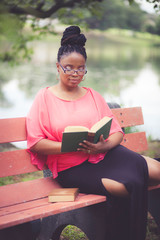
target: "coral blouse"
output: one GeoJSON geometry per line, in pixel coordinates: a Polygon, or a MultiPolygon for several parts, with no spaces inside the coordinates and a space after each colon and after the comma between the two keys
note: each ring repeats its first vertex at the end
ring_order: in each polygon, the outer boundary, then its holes
{"type": "Polygon", "coordinates": [[[73,125],[81,125],[86,127],[91,128],[94,124],[105,116],[111,117],[113,118],[110,133],[110,135],[116,132],[123,132],[104,99],[99,93],[90,88],[84,88],[87,90],[86,94],[77,100],[71,101],[61,99],[54,95],[47,87],[40,90],[35,99],[29,113],[27,117],[27,146],[28,150],[31,154],[31,163],[37,165],[41,171],[46,163],[48,167],[52,172],[55,179],[58,175],[58,172],[80,164],[87,160],[90,162],[95,164],[102,160],[103,160],[105,153],[99,153],[94,155],[78,151],[78,152],[63,153],[59,154],[47,155],[43,155],[36,153],[32,153],[29,149],[35,144],[42,139],[47,139],[60,142],[62,141],[62,134],[66,126],[73,125]]]}

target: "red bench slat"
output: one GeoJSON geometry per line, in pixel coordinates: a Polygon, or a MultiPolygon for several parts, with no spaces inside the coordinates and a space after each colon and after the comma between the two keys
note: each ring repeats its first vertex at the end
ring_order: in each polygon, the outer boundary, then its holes
{"type": "Polygon", "coordinates": [[[45,178],[33,180],[31,181],[23,182],[7,185],[1,186],[0,189],[0,207],[8,206],[11,205],[25,202],[41,198],[48,196],[49,193],[52,189],[60,187],[58,183],[51,177],[47,178],[45,178]]]}
{"type": "MultiPolygon", "coordinates": [[[[3,177],[15,175],[22,174],[26,173],[39,171],[39,170],[36,166],[31,163],[30,155],[25,149],[23,150],[18,150],[6,152],[1,152],[0,155],[0,177],[3,177]]],[[[46,167],[43,168],[46,169],[46,167]]]]}
{"type": "Polygon", "coordinates": [[[26,128],[25,126],[26,118],[24,117],[20,118],[16,118],[0,119],[0,143],[14,142],[19,141],[25,141],[26,139],[26,128]]]}
{"type": "MultiPolygon", "coordinates": [[[[80,208],[99,203],[107,201],[105,196],[95,195],[90,194],[88,195],[80,194],[74,202],[48,203],[48,198],[41,199],[41,206],[34,207],[30,209],[20,211],[13,213],[9,213],[6,215],[0,216],[0,229],[1,229],[12,226],[30,221],[49,216],[63,212],[66,212],[75,209],[80,208]]],[[[15,208],[16,210],[16,205],[15,208]]]]}
{"type": "MultiPolygon", "coordinates": [[[[1,152],[0,155],[0,167],[1,165],[0,172],[0,177],[4,177],[9,176],[21,174],[38,171],[37,167],[31,164],[30,156],[28,152],[25,150],[15,150],[17,151],[1,152]]],[[[122,145],[123,145],[134,151],[141,152],[147,149],[148,147],[145,132],[136,132],[138,133],[134,133],[126,134],[123,140],[122,145]]],[[[45,166],[44,169],[46,169],[45,166]]]]}
{"type": "Polygon", "coordinates": [[[32,208],[39,207],[46,205],[46,201],[45,203],[43,199],[45,198],[40,198],[42,199],[38,199],[31,201],[19,204],[18,203],[15,208],[15,205],[8,206],[6,207],[7,206],[3,207],[0,207],[0,217],[6,215],[7,215],[21,211],[23,211],[28,210],[32,208]]]}
{"type": "MultiPolygon", "coordinates": [[[[1,119],[0,122],[0,127],[1,131],[0,138],[0,143],[12,142],[21,141],[25,141],[26,139],[26,118],[24,117],[20,118],[15,118],[1,119]]],[[[111,109],[113,113],[117,118],[122,128],[123,127],[134,126],[143,124],[143,118],[142,111],[141,107],[135,107],[131,108],[123,108],[111,109]]]]}
{"type": "Polygon", "coordinates": [[[131,108],[119,108],[111,109],[113,113],[117,119],[121,127],[128,127],[140,125],[144,124],[143,116],[141,107],[133,107],[131,108]]]}
{"type": "Polygon", "coordinates": [[[148,149],[148,145],[145,132],[138,132],[134,133],[130,133],[125,135],[123,139],[122,145],[123,145],[133,151],[140,152],[144,151],[148,149]]]}

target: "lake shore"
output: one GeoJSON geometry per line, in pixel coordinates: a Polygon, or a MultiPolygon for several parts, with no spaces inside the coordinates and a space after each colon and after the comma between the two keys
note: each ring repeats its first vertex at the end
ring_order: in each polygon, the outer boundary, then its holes
{"type": "Polygon", "coordinates": [[[146,150],[143,154],[150,157],[155,158],[160,158],[160,141],[159,140],[157,141],[149,141],[148,144],[148,150],[146,150]]]}

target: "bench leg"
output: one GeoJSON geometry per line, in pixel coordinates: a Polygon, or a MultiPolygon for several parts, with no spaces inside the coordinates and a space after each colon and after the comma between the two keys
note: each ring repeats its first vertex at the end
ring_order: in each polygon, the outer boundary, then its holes
{"type": "Polygon", "coordinates": [[[37,240],[47,240],[51,239],[54,240],[58,240],[61,232],[66,225],[73,225],[77,227],[83,231],[87,236],[89,240],[111,240],[119,239],[119,236],[123,236],[123,240],[128,240],[129,230],[124,226],[127,226],[129,218],[128,206],[129,202],[128,200],[120,199],[110,202],[109,201],[78,209],[51,216],[47,218],[42,219],[41,230],[37,240]],[[119,219],[123,219],[123,222],[119,221],[119,219]]]}
{"type": "Polygon", "coordinates": [[[159,188],[157,189],[156,189],[148,191],[148,210],[151,214],[155,220],[155,221],[157,224],[160,230],[160,188],[159,188]]]}
{"type": "Polygon", "coordinates": [[[41,230],[41,231],[37,240],[47,240],[51,239],[58,240],[61,233],[64,228],[68,225],[74,225],[79,228],[86,234],[89,239],[90,240],[106,240],[107,238],[108,233],[107,226],[107,217],[106,210],[107,212],[106,203],[101,203],[99,204],[98,204],[82,208],[59,214],[42,219],[41,230]]]}
{"type": "Polygon", "coordinates": [[[26,223],[11,227],[1,230],[0,231],[0,239],[3,240],[35,240],[39,233],[40,229],[40,220],[36,220],[31,222],[26,223]]]}

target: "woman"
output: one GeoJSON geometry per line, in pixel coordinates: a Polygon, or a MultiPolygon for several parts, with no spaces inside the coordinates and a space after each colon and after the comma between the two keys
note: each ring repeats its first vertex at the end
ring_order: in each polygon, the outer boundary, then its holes
{"type": "Polygon", "coordinates": [[[106,195],[112,206],[121,206],[125,216],[117,216],[113,214],[115,208],[111,207],[111,215],[115,217],[110,237],[108,239],[145,240],[147,212],[147,190],[148,184],[160,183],[160,163],[150,158],[142,156],[120,145],[123,138],[123,133],[119,125],[102,96],[92,89],[79,86],[82,81],[85,74],[87,73],[86,66],[87,55],[84,47],[86,40],[85,36],[81,34],[78,26],[72,26],[65,29],[61,42],[61,47],[59,48],[57,60],[57,69],[59,76],[59,81],[56,85],[40,90],[38,93],[27,118],[28,144],[28,148],[31,154],[32,163],[37,165],[41,170],[46,163],[53,174],[53,177],[64,187],[78,187],[81,192],[106,195]],[[82,142],[76,152],[65,153],[61,153],[61,149],[62,133],[67,125],[83,125],[89,128],[106,115],[113,118],[109,138],[106,140],[101,136],[98,143],[94,144],[86,141],[82,142]],[[116,232],[114,228],[116,220],[122,224],[124,228],[116,232]]]}

